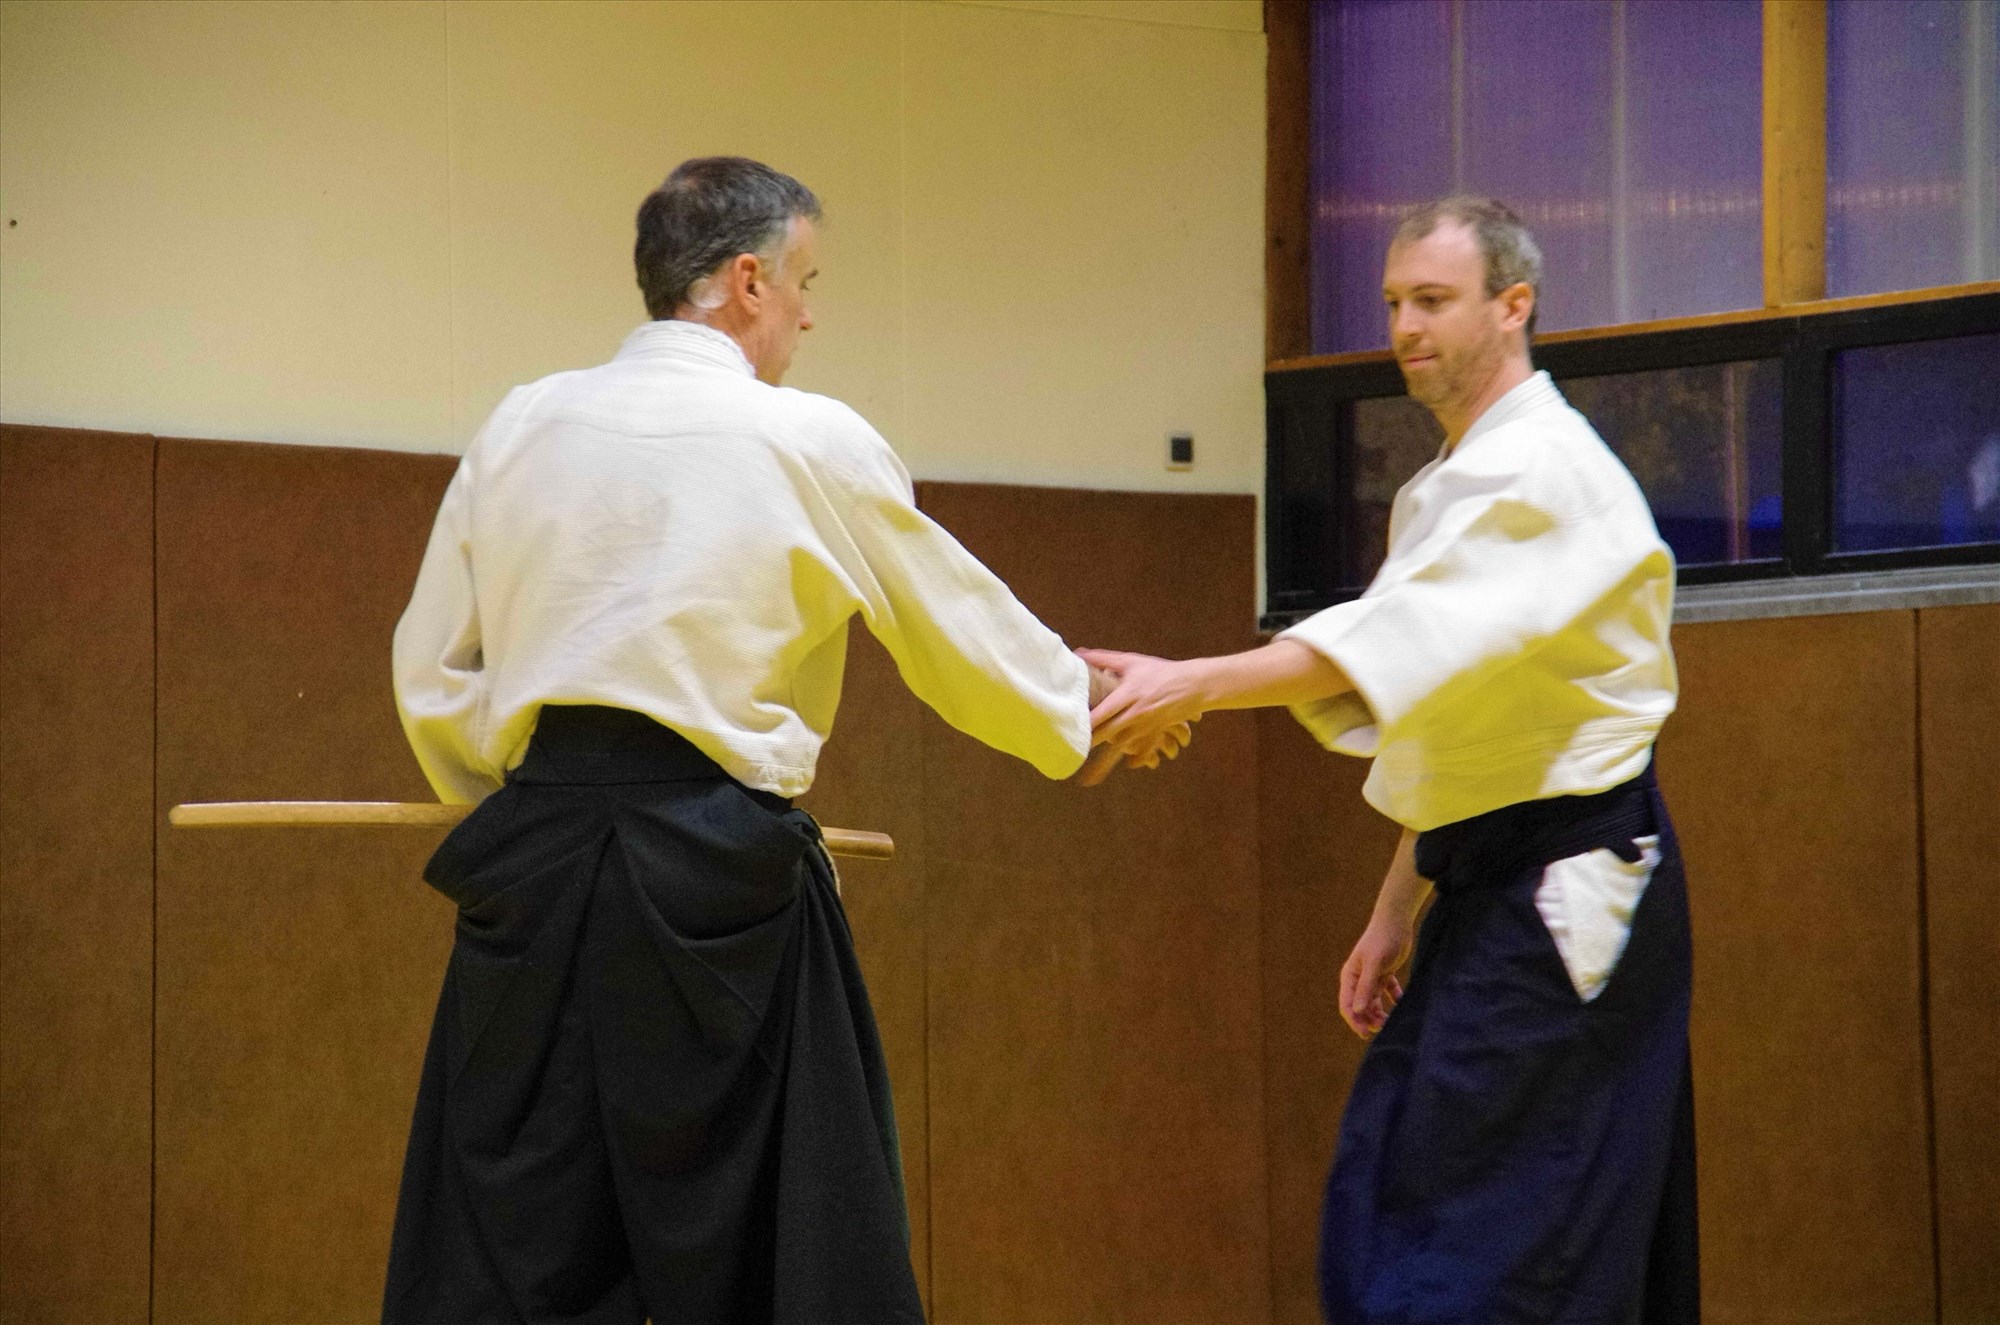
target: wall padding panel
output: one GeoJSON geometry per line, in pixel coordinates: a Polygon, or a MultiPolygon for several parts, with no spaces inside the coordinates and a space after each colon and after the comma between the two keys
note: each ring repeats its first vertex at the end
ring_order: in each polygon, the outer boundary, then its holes
{"type": "Polygon", "coordinates": [[[2000,885],[2000,604],[1923,610],[1919,615],[1923,813],[1943,1322],[1947,1325],[1983,1325],[2000,1319],[2000,885]]]}
{"type": "Polygon", "coordinates": [[[800,802],[826,825],[888,832],[897,844],[891,861],[837,860],[843,900],[887,1058],[902,1150],[912,1235],[911,1253],[920,1288],[929,1294],[929,1197],[925,894],[926,858],[922,805],[922,707],[903,684],[890,657],[855,620],[852,626],[842,701],[832,737],[824,748],[811,793],[800,802]]]}
{"type": "MultiPolygon", "coordinates": [[[[1269,1318],[1254,718],[1220,713],[1203,721],[1190,751],[1160,773],[1119,774],[1095,791],[1051,781],[926,717],[923,760],[928,882],[932,1290],[937,1322],[1263,1322],[1269,1318]]],[[[1009,583],[1025,603],[1071,642],[1185,655],[1225,652],[1254,644],[1251,499],[924,484],[919,503],[1009,583]]]]}
{"type": "Polygon", "coordinates": [[[1770,1325],[1801,1321],[1896,1325],[1935,1318],[1920,977],[1914,613],[1888,612],[1681,626],[1673,636],[1683,675],[1680,707],[1660,739],[1661,780],[1687,855],[1695,941],[1694,1052],[1701,1182],[1704,1319],[1712,1325],[1770,1325]]]}
{"type": "MultiPolygon", "coordinates": [[[[453,909],[419,880],[438,830],[384,829],[174,830],[161,826],[158,868],[157,1153],[155,1322],[346,1322],[375,1318],[415,1081],[452,931],[453,909]]],[[[158,469],[159,809],[191,799],[427,799],[431,796],[402,739],[390,690],[390,640],[454,459],[348,450],[162,440],[158,469]]]]}
{"type": "Polygon", "coordinates": [[[1369,762],[1326,752],[1284,709],[1266,709],[1258,713],[1266,1109],[1273,1307],[1275,1325],[1318,1325],[1320,1318],[1316,1272],[1321,1201],[1346,1099],[1365,1044],[1344,1023],[1337,1008],[1340,970],[1367,921],[1401,831],[1369,806],[1360,797],[1369,762]]]}
{"type": "Polygon", "coordinates": [[[0,428],[0,1321],[43,1324],[146,1319],[149,1287],[153,827],[153,443],[148,437],[11,426],[0,428]]]}
{"type": "MultiPolygon", "coordinates": [[[[169,831],[162,811],[177,800],[249,797],[422,798],[429,795],[397,729],[388,684],[388,639],[411,582],[451,458],[196,442],[7,426],[0,441],[0,1321],[142,1319],[161,1322],[350,1321],[374,1316],[409,1109],[453,915],[419,880],[435,831],[169,831]]],[[[897,1088],[920,1276],[938,1322],[1311,1321],[1318,1196],[1359,1047],[1334,1010],[1336,973],[1370,906],[1396,831],[1359,801],[1364,764],[1325,754],[1283,712],[1211,715],[1180,762],[1089,790],[1055,783],[949,729],[909,696],[884,652],[856,628],[845,705],[809,804],[826,822],[894,833],[897,861],[843,863],[844,888],[897,1088]]],[[[1662,777],[1688,851],[1696,930],[1695,1043],[1708,1321],[1984,1324],[2000,1315],[2000,1081],[1990,1049],[2000,1007],[1992,837],[2000,810],[2000,606],[1692,625],[1677,630],[1683,704],[1661,738],[1662,777]],[[1933,1260],[1929,1116],[1935,1108],[1939,1265],[1933,1260]],[[1921,997],[1928,935],[1930,1072],[1921,997]]],[[[919,500],[1070,641],[1188,656],[1251,646],[1251,500],[925,483],[919,500]]]]}

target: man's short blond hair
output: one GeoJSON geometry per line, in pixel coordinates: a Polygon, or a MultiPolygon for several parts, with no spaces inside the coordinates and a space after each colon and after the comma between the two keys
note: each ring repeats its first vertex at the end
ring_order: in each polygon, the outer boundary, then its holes
{"type": "Polygon", "coordinates": [[[1543,271],[1542,252],[1531,233],[1513,210],[1497,199],[1461,193],[1418,206],[1405,215],[1391,239],[1391,246],[1424,238],[1445,222],[1463,225],[1473,233],[1484,261],[1486,297],[1493,298],[1512,285],[1526,283],[1535,294],[1536,306],[1528,321],[1525,333],[1532,339],[1539,309],[1543,271]]]}

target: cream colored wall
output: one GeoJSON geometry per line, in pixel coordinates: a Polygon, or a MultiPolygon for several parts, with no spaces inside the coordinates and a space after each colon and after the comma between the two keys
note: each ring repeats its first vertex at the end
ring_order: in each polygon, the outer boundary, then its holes
{"type": "Polygon", "coordinates": [[[0,23],[0,418],[16,421],[261,440],[458,451],[510,384],[603,359],[643,315],[629,269],[631,217],[639,199],[682,157],[729,151],[763,158],[805,179],[829,206],[816,316],[790,382],[845,398],[877,423],[922,477],[1170,490],[1256,491],[1261,488],[1263,41],[1258,0],[864,0],[858,3],[316,3],[5,0],[0,23]],[[1194,431],[1199,465],[1188,475],[1164,470],[1164,434],[1194,431]]]}

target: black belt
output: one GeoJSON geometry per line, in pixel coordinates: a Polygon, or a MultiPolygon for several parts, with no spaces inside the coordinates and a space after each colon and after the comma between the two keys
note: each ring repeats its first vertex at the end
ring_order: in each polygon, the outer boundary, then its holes
{"type": "MultiPolygon", "coordinates": [[[[641,712],[597,705],[545,705],[540,711],[537,726],[521,764],[507,774],[508,783],[535,785],[606,785],[717,780],[731,776],[684,736],[641,712]]],[[[745,791],[775,811],[790,807],[790,800],[758,789],[745,787],[745,791]]]]}
{"type": "Polygon", "coordinates": [[[1629,782],[1599,793],[1553,797],[1511,805],[1421,833],[1414,848],[1417,874],[1434,881],[1442,893],[1469,887],[1506,885],[1526,871],[1598,848],[1609,848],[1630,862],[1641,858],[1633,839],[1658,832],[1655,808],[1656,775],[1652,763],[1629,782]]]}

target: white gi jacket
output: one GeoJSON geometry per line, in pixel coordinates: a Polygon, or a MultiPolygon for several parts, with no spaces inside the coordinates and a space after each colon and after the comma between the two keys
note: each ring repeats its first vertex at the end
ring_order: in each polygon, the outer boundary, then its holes
{"type": "Polygon", "coordinates": [[[762,384],[732,338],[694,323],[655,320],[636,329],[608,365],[555,375],[511,392],[469,448],[444,497],[411,601],[394,634],[393,673],[400,716],[419,763],[442,801],[472,803],[495,789],[524,753],[543,703],[599,704],[641,711],[678,731],[741,782],[785,797],[806,791],[841,695],[848,621],[856,612],[890,652],[908,686],[955,727],[1060,779],[1079,768],[1089,749],[1088,668],[993,575],[915,506],[910,476],[887,444],[855,411],[830,398],[762,384]]]}
{"type": "Polygon", "coordinates": [[[1393,499],[1387,560],[1361,598],[1326,609],[1279,635],[1306,644],[1339,665],[1357,691],[1292,710],[1329,749],[1374,759],[1363,793],[1371,806],[1418,832],[1521,801],[1609,789],[1644,771],[1655,736],[1677,700],[1677,678],[1669,637],[1675,567],[1638,485],[1543,371],[1509,392],[1478,419],[1455,447],[1417,472],[1393,499]]]}

